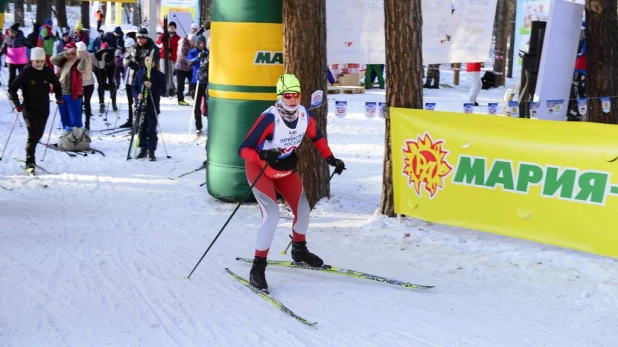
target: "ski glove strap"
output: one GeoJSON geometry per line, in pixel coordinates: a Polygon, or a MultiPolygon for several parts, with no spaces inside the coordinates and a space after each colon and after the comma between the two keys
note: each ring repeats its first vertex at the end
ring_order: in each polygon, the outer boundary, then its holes
{"type": "Polygon", "coordinates": [[[335,167],[335,173],[339,175],[346,169],[344,162],[342,160],[338,159],[331,155],[331,156],[326,159],[328,164],[331,166],[335,167]]]}
{"type": "Polygon", "coordinates": [[[259,153],[259,158],[262,160],[266,161],[271,166],[276,163],[278,158],[280,154],[280,150],[276,149],[271,149],[267,150],[261,150],[259,153]]]}

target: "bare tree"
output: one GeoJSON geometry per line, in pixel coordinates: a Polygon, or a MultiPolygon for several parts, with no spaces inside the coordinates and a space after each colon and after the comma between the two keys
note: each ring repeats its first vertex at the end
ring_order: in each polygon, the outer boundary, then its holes
{"type": "MultiPolygon", "coordinates": [[[[326,80],[326,0],[283,0],[283,26],[285,66],[286,72],[293,73],[300,79],[303,92],[301,101],[303,105],[311,104],[311,95],[314,90],[327,90],[326,80]]],[[[305,139],[298,152],[300,159],[298,167],[309,203],[313,204],[322,197],[329,196],[329,188],[327,188],[324,196],[319,195],[324,188],[329,178],[329,171],[328,164],[309,140],[305,139]]],[[[327,103],[322,107],[312,110],[312,116],[325,137],[327,136],[327,103]]]]}
{"type": "MultiPolygon", "coordinates": [[[[385,19],[386,63],[388,70],[386,96],[387,107],[398,107],[422,109],[423,99],[422,74],[422,21],[421,0],[384,0],[385,19]]],[[[395,216],[394,206],[392,160],[390,128],[390,118],[387,110],[385,116],[385,150],[383,168],[382,196],[380,210],[382,214],[389,216],[395,216]]]]}
{"type": "Polygon", "coordinates": [[[506,64],[508,33],[509,31],[510,13],[508,4],[508,0],[498,0],[497,2],[494,29],[495,27],[495,34],[496,38],[495,43],[495,50],[494,71],[498,73],[495,77],[495,86],[504,86],[505,78],[506,64]]]}
{"type": "Polygon", "coordinates": [[[55,12],[57,19],[58,26],[64,28],[69,27],[67,19],[66,6],[66,0],[56,0],[55,12]]]}
{"type": "Polygon", "coordinates": [[[36,0],[37,9],[36,14],[36,21],[39,23],[43,24],[46,18],[51,18],[51,1],[49,0],[36,0]]]}
{"type": "Polygon", "coordinates": [[[616,0],[587,0],[585,5],[586,25],[585,33],[588,53],[587,60],[587,96],[590,100],[588,120],[593,122],[618,124],[618,106],[615,99],[611,104],[611,109],[609,113],[603,112],[599,98],[605,96],[618,96],[618,40],[608,38],[614,38],[618,32],[618,19],[617,12],[618,8],[616,0]]]}
{"type": "Polygon", "coordinates": [[[24,24],[25,26],[24,19],[24,0],[15,0],[14,2],[14,6],[15,18],[14,22],[19,23],[23,26],[24,24]]]}
{"type": "Polygon", "coordinates": [[[141,13],[141,7],[138,2],[138,4],[133,4],[133,17],[132,24],[138,26],[139,28],[142,22],[141,13]]]}
{"type": "Polygon", "coordinates": [[[200,20],[200,24],[201,24],[208,20],[211,20],[212,8],[212,0],[200,0],[200,17],[199,15],[200,20]]]}
{"type": "Polygon", "coordinates": [[[83,27],[89,30],[90,28],[90,6],[89,2],[85,1],[81,2],[80,1],[81,13],[81,20],[83,27]]]}

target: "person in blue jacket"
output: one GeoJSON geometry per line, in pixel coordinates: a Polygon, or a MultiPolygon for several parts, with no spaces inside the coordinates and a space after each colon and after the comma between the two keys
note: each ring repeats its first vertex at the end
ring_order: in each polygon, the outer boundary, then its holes
{"type": "Polygon", "coordinates": [[[202,118],[201,105],[203,101],[206,106],[205,109],[204,117],[207,117],[207,94],[208,78],[209,56],[209,51],[206,45],[206,40],[203,35],[198,36],[196,48],[191,50],[188,55],[188,62],[192,67],[192,84],[197,84],[196,89],[196,96],[194,102],[194,112],[196,131],[198,135],[202,133],[202,118]]]}
{"type": "MultiPolygon", "coordinates": [[[[159,70],[157,66],[158,57],[156,55],[152,62],[150,57],[146,57],[144,62],[145,66],[152,65],[150,78],[147,78],[147,69],[144,67],[137,73],[133,81],[132,88],[132,92],[137,98],[141,104],[138,109],[142,114],[138,131],[140,148],[137,158],[145,158],[148,153],[149,161],[156,161],[155,152],[158,140],[157,133],[157,122],[160,111],[159,105],[161,96],[165,94],[166,88],[166,76],[159,70]],[[147,88],[149,95],[145,98],[143,94],[147,88]]],[[[140,117],[140,115],[135,116],[140,117]]]]}

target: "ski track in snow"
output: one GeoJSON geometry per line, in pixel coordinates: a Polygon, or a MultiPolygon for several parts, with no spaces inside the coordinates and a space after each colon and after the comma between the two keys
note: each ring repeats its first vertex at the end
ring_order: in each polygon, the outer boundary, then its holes
{"type": "MultiPolygon", "coordinates": [[[[0,166],[0,182],[14,191],[0,191],[0,346],[469,346],[615,346],[618,339],[618,260],[506,237],[408,219],[399,222],[376,214],[380,197],[383,148],[383,120],[363,117],[363,101],[384,101],[384,91],[369,90],[363,95],[329,95],[328,138],[334,153],[345,161],[349,169],[332,180],[330,200],[321,200],[312,212],[308,247],[328,263],[404,281],[437,286],[429,290],[412,290],[335,275],[269,266],[267,276],[272,295],[297,314],[319,324],[308,328],[280,312],[224,272],[224,266],[246,278],[251,265],[234,261],[236,256],[252,257],[260,213],[256,204],[244,204],[189,281],[185,278],[236,206],[212,199],[200,185],[206,179],[204,170],[171,182],[168,178],[199,167],[205,158],[204,141],[187,134],[187,109],[176,105],[174,99],[163,99],[161,122],[165,143],[172,158],[167,160],[160,138],[155,164],[144,160],[125,160],[129,140],[122,133],[115,136],[93,134],[93,147],[105,151],[106,157],[96,154],[73,158],[50,149],[41,165],[59,175],[39,174],[47,189],[25,176],[13,157],[23,158],[26,128],[17,126],[0,166]],[[335,99],[348,100],[350,114],[342,120],[333,116],[335,99]]],[[[442,110],[458,111],[467,94],[467,77],[462,73],[462,85],[453,89],[425,90],[426,101],[437,101],[442,110]]],[[[269,258],[290,259],[279,252],[287,246],[293,215],[283,204],[281,218],[269,258]]],[[[0,142],[3,146],[13,119],[8,113],[6,95],[1,95],[0,142]]],[[[482,91],[479,102],[500,101],[505,89],[482,91]]],[[[126,98],[119,96],[120,123],[126,118],[126,98]]],[[[102,117],[94,116],[92,130],[105,128],[102,117]]],[[[57,118],[52,135],[52,143],[58,139],[57,118]]],[[[42,158],[44,146],[37,147],[37,159],[42,158]]],[[[444,72],[441,78],[448,82],[451,74],[444,72]]],[[[109,122],[114,123],[116,114],[110,114],[109,122]]]]}

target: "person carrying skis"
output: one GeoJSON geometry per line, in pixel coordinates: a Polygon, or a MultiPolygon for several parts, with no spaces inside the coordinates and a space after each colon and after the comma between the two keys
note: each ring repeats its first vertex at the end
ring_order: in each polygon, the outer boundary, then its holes
{"type": "MultiPolygon", "coordinates": [[[[206,46],[206,39],[202,35],[198,36],[196,48],[190,51],[188,55],[188,63],[193,67],[191,83],[196,84],[196,95],[194,101],[194,114],[197,136],[202,133],[202,114],[201,105],[203,100],[206,104],[207,102],[208,73],[209,59],[209,52],[206,46]]],[[[203,116],[207,118],[207,105],[203,116]]]]}
{"type": "Polygon", "coordinates": [[[256,121],[239,148],[239,154],[245,161],[245,170],[248,181],[252,183],[257,179],[261,172],[265,170],[255,185],[253,191],[262,212],[262,224],[258,232],[254,259],[249,278],[250,285],[265,291],[268,287],[265,277],[266,260],[279,219],[279,208],[277,202],[276,190],[287,201],[294,215],[292,230],[292,257],[295,262],[303,262],[312,267],[319,267],[323,265],[323,259],[308,251],[305,238],[308,227],[310,209],[299,174],[295,170],[299,159],[295,151],[306,135],[311,139],[316,147],[329,164],[335,168],[335,173],[340,174],[346,169],[343,161],[334,157],[325,139],[308,110],[300,105],[301,87],[299,80],[294,74],[283,74],[279,79],[276,86],[278,99],[273,106],[264,111],[256,121]]]}
{"type": "Polygon", "coordinates": [[[72,42],[65,44],[65,52],[52,57],[51,62],[60,68],[59,76],[59,80],[62,86],[62,100],[59,104],[62,125],[65,131],[69,131],[74,127],[82,128],[83,124],[81,115],[82,111],[83,79],[83,74],[86,70],[86,64],[92,64],[89,60],[78,58],[76,45],[72,42]]]}
{"type": "Polygon", "coordinates": [[[145,28],[141,28],[136,35],[137,41],[135,58],[141,69],[144,65],[144,59],[149,56],[152,50],[156,52],[153,54],[157,57],[160,56],[160,51],[153,40],[148,36],[148,30],[145,28]]]}
{"type": "Polygon", "coordinates": [[[36,146],[42,137],[50,111],[50,84],[52,84],[56,100],[58,104],[62,102],[62,86],[52,70],[46,66],[46,53],[42,48],[36,47],[31,50],[31,58],[32,64],[24,68],[9,87],[9,94],[17,112],[22,112],[23,117],[28,131],[28,135],[26,147],[26,168],[29,174],[34,174],[35,166],[35,156],[36,146]],[[17,91],[22,89],[23,103],[20,103],[17,91]]]}
{"type": "Polygon", "coordinates": [[[135,43],[132,38],[128,38],[125,41],[125,45],[126,51],[123,57],[123,63],[125,67],[126,71],[126,78],[125,85],[126,95],[128,103],[128,118],[126,122],[119,127],[121,128],[131,128],[134,115],[133,114],[133,104],[132,83],[135,76],[139,70],[139,65],[136,60],[136,54],[135,43]]]}
{"type": "MultiPolygon", "coordinates": [[[[140,149],[137,158],[145,158],[148,153],[149,161],[156,161],[155,153],[158,139],[157,134],[157,122],[160,111],[159,105],[161,96],[165,94],[166,88],[166,79],[164,74],[157,69],[157,64],[158,56],[155,55],[151,62],[151,57],[146,57],[144,61],[146,68],[141,69],[136,75],[133,81],[132,88],[133,95],[136,95],[141,104],[136,111],[141,113],[140,128],[138,130],[140,149]],[[145,98],[144,93],[148,94],[145,98]]],[[[135,116],[140,118],[140,115],[135,116]]]]}

